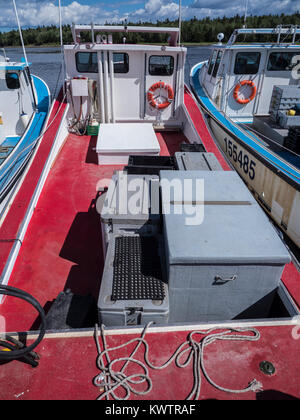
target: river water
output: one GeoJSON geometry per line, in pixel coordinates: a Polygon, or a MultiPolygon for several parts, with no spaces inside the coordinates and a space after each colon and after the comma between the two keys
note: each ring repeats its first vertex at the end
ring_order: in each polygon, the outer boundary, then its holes
{"type": "MultiPolygon", "coordinates": [[[[57,93],[62,83],[61,68],[61,53],[59,47],[46,47],[44,48],[28,48],[26,49],[28,60],[31,64],[31,73],[41,77],[48,85],[51,93],[54,97],[57,93]]],[[[210,55],[210,49],[206,47],[191,46],[193,47],[187,47],[187,56],[185,70],[185,82],[189,85],[189,75],[191,67],[200,61],[207,60],[210,55]]],[[[20,58],[23,56],[21,48],[10,48],[6,49],[7,58],[9,57],[11,61],[20,61],[20,58]]]]}

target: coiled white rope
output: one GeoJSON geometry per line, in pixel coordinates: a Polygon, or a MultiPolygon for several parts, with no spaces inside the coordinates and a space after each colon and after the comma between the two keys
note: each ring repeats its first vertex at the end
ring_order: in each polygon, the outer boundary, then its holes
{"type": "Polygon", "coordinates": [[[94,378],[94,385],[105,390],[98,398],[98,400],[109,399],[110,396],[116,400],[128,400],[132,394],[139,395],[145,395],[152,391],[153,385],[149,373],[149,368],[156,370],[162,370],[166,368],[174,361],[177,367],[184,368],[188,366],[193,358],[193,365],[194,385],[186,400],[199,399],[201,390],[202,372],[208,382],[217,389],[225,392],[238,394],[245,393],[250,391],[257,392],[262,390],[262,384],[255,379],[250,382],[248,386],[243,389],[237,390],[225,388],[212,381],[205,368],[204,359],[204,351],[207,346],[218,340],[245,341],[258,341],[260,338],[260,332],[253,328],[245,329],[240,328],[223,330],[217,333],[218,329],[212,329],[205,331],[194,331],[189,334],[186,341],[182,343],[168,360],[162,366],[154,366],[149,359],[149,345],[145,339],[146,334],[152,322],[144,328],[141,336],[130,340],[128,342],[112,348],[108,348],[107,345],[104,326],[101,326],[101,333],[103,344],[102,352],[99,341],[99,333],[97,324],[95,330],[95,338],[98,352],[97,365],[101,373],[94,378]],[[122,357],[111,360],[109,353],[129,346],[136,342],[136,346],[129,357],[122,357]],[[137,368],[142,368],[142,372],[126,375],[125,370],[129,364],[136,365],[137,368]],[[144,362],[133,358],[143,343],[145,349],[144,362]],[[142,390],[135,389],[134,385],[146,383],[146,389],[142,390]],[[124,362],[123,367],[118,371],[113,369],[115,365],[124,362]],[[199,342],[193,338],[197,335],[204,336],[199,342]],[[120,397],[120,388],[125,392],[125,396],[120,397]],[[107,361],[105,364],[105,357],[107,361]]]}

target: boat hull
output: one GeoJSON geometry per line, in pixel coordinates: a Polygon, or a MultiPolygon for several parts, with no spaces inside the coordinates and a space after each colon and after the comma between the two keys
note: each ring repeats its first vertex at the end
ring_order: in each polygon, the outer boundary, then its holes
{"type": "Polygon", "coordinates": [[[268,165],[263,160],[259,158],[247,148],[245,144],[234,137],[229,135],[222,125],[212,118],[208,116],[208,123],[213,134],[223,152],[254,194],[258,201],[269,215],[291,240],[300,248],[300,193],[296,188],[281,177],[268,165]]]}
{"type": "Polygon", "coordinates": [[[32,81],[36,97],[36,110],[33,112],[25,131],[13,151],[0,167],[0,204],[1,204],[18,180],[30,160],[39,141],[42,137],[42,133],[49,113],[51,102],[51,97],[48,86],[43,80],[36,76],[32,76],[32,81]]]}
{"type": "Polygon", "coordinates": [[[228,118],[221,113],[205,92],[200,82],[200,72],[204,63],[200,63],[193,68],[191,72],[191,85],[194,93],[202,109],[207,112],[207,123],[217,143],[224,155],[228,158],[232,165],[242,178],[267,213],[296,246],[300,248],[300,177],[295,174],[295,170],[280,170],[279,168],[282,163],[278,158],[277,167],[274,162],[276,158],[267,151],[265,157],[256,150],[263,150],[262,147],[256,149],[250,145],[253,144],[258,145],[245,131],[238,127],[228,118]]]}

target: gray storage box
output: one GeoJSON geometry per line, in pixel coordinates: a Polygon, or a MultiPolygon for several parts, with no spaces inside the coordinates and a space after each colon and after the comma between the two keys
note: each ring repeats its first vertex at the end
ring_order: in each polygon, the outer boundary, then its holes
{"type": "Polygon", "coordinates": [[[101,213],[101,218],[103,245],[104,251],[106,252],[110,234],[118,232],[121,230],[130,231],[140,230],[138,232],[156,233],[158,229],[160,221],[159,200],[159,177],[151,175],[129,175],[125,172],[120,171],[114,174],[109,186],[101,213]]]}
{"type": "Polygon", "coordinates": [[[213,153],[205,153],[183,152],[176,152],[175,154],[177,165],[179,170],[198,170],[219,171],[223,169],[213,153]]]}
{"type": "MultiPolygon", "coordinates": [[[[152,321],[158,324],[167,324],[169,315],[169,307],[168,286],[164,281],[161,282],[161,289],[164,295],[164,299],[151,300],[153,299],[112,300],[114,273],[114,267],[116,252],[115,244],[118,238],[132,238],[139,237],[139,235],[131,234],[127,235],[113,234],[110,239],[108,247],[104,270],[99,294],[98,305],[99,323],[109,326],[144,325],[152,321]]],[[[163,251],[161,241],[159,241],[158,250],[158,254],[161,258],[163,251]]],[[[128,286],[124,285],[124,277],[121,280],[123,284],[120,286],[127,292],[128,286]]],[[[138,264],[136,256],[134,258],[134,264],[138,264]]],[[[165,273],[163,273],[163,280],[165,279],[165,273]]],[[[139,293],[139,285],[137,285],[137,290],[139,293]]],[[[147,294],[147,286],[144,289],[147,294]]],[[[129,253],[133,252],[130,249],[129,253]]]]}
{"type": "MultiPolygon", "coordinates": [[[[281,86],[274,86],[271,99],[270,105],[270,109],[269,111],[271,116],[275,121],[280,117],[279,113],[293,108],[297,103],[300,103],[300,90],[298,86],[294,85],[285,85],[281,86]]],[[[279,124],[283,127],[292,125],[293,120],[287,119],[287,121],[283,121],[279,124]]],[[[295,125],[299,124],[296,119],[294,121],[295,125]]]]}
{"type": "Polygon", "coordinates": [[[164,212],[168,209],[171,201],[171,214],[164,214],[164,221],[170,304],[170,322],[190,322],[216,320],[217,321],[233,319],[263,299],[267,316],[273,297],[273,291],[278,287],[284,266],[291,261],[290,256],[268,219],[242,181],[236,172],[228,172],[190,171],[173,173],[165,170],[161,174],[161,181],[173,182],[176,177],[182,181],[189,180],[204,179],[204,219],[200,225],[187,225],[187,214],[174,214],[174,210],[180,211],[180,202],[192,203],[195,209],[202,205],[193,188],[188,184],[183,192],[172,189],[171,195],[162,188],[162,203],[164,212]]]}
{"type": "Polygon", "coordinates": [[[287,112],[279,111],[277,116],[279,124],[282,128],[296,127],[300,127],[300,116],[289,116],[285,113],[287,112]]]}

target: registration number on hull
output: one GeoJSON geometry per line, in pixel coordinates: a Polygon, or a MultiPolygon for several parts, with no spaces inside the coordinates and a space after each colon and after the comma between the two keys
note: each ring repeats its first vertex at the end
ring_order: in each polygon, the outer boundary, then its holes
{"type": "Polygon", "coordinates": [[[225,151],[229,156],[240,168],[246,175],[248,175],[251,180],[255,180],[255,171],[256,163],[251,159],[247,153],[246,153],[241,149],[233,142],[225,137],[224,140],[225,147],[225,151]]]}

